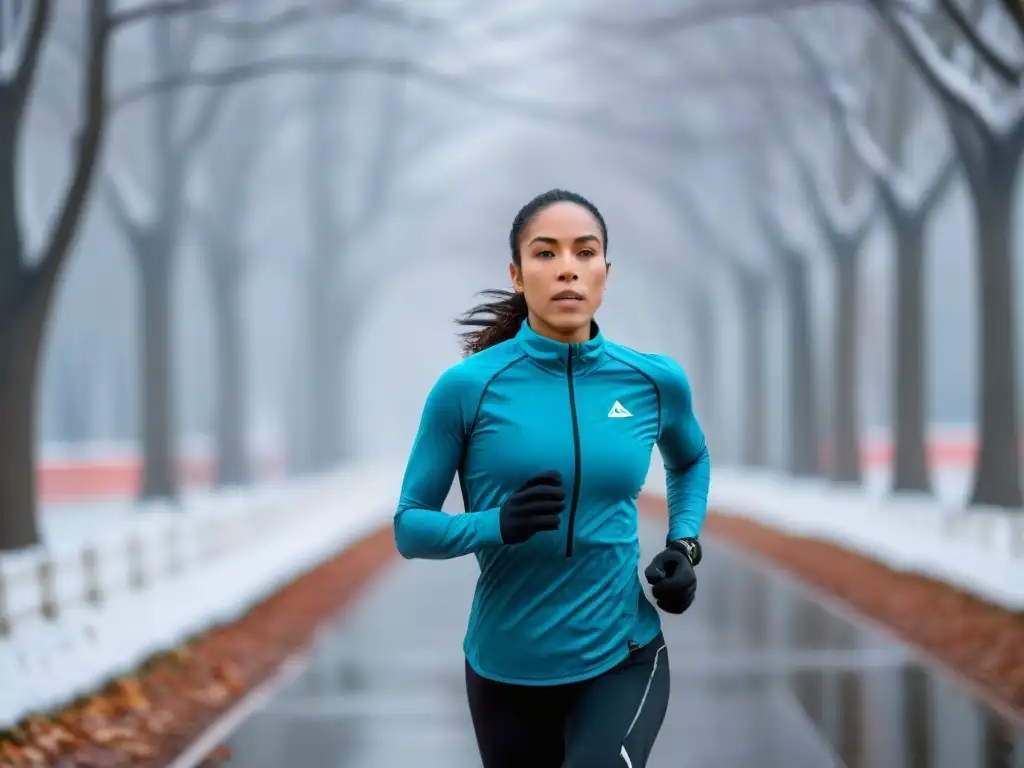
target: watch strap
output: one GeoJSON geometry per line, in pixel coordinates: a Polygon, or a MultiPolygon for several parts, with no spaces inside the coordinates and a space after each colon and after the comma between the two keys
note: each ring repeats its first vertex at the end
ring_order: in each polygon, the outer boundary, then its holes
{"type": "Polygon", "coordinates": [[[668,548],[674,549],[683,553],[691,563],[691,566],[695,566],[702,560],[702,549],[699,541],[695,538],[687,537],[667,542],[668,548]]]}

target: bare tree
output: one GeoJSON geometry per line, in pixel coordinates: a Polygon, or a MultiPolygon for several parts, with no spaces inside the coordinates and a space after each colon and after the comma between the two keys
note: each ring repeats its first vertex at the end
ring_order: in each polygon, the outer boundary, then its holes
{"type": "MultiPolygon", "coordinates": [[[[234,95],[237,107],[229,117],[227,131],[231,137],[230,147],[222,146],[210,153],[205,172],[206,189],[202,200],[190,206],[191,217],[203,251],[203,262],[209,279],[217,353],[216,435],[219,485],[239,485],[248,482],[250,475],[246,410],[247,398],[246,375],[244,366],[246,341],[242,326],[243,287],[252,265],[252,254],[244,239],[245,224],[251,213],[254,194],[253,179],[263,149],[271,139],[278,122],[265,108],[262,96],[250,87],[234,95]]],[[[289,115],[285,109],[274,114],[289,115]]]]}
{"type": "MultiPolygon", "coordinates": [[[[159,90],[152,94],[149,126],[146,144],[153,163],[153,190],[148,212],[141,215],[133,211],[124,183],[109,173],[105,189],[108,204],[127,241],[138,271],[142,326],[139,333],[139,358],[142,395],[139,401],[143,459],[141,497],[176,497],[175,409],[173,388],[172,295],[180,240],[186,209],[186,189],[190,171],[226,102],[220,91],[208,90],[193,115],[183,120],[190,107],[182,90],[159,90]]],[[[201,14],[183,18],[179,29],[165,16],[151,22],[152,48],[157,80],[195,70],[206,30],[201,14]]]]}
{"type": "Polygon", "coordinates": [[[814,364],[808,279],[808,255],[787,230],[776,204],[771,201],[769,189],[758,187],[755,208],[760,227],[765,236],[768,254],[775,259],[782,272],[782,288],[787,309],[787,371],[789,434],[789,447],[785,467],[790,474],[799,477],[811,477],[820,473],[819,439],[818,390],[816,369],[814,364]]]}
{"type": "MultiPolygon", "coordinates": [[[[914,11],[891,8],[879,0],[873,0],[880,15],[932,90],[947,120],[972,199],[976,233],[980,316],[979,333],[979,450],[971,498],[971,503],[1017,508],[1024,506],[1020,475],[1020,438],[1013,293],[1013,216],[1021,154],[1024,149],[1024,90],[990,85],[983,71],[972,79],[969,70],[974,58],[964,55],[964,46],[955,46],[952,55],[945,55],[941,43],[914,11]]],[[[963,37],[975,55],[982,49],[979,42],[991,16],[1001,10],[991,5],[978,6],[967,16],[972,34],[963,37]]]]}
{"type": "MultiPolygon", "coordinates": [[[[18,5],[29,13],[23,55],[12,78],[0,88],[0,240],[4,247],[0,263],[0,422],[5,426],[0,435],[0,548],[17,548],[37,542],[34,458],[35,440],[34,416],[39,356],[54,290],[64,266],[90,188],[102,142],[106,114],[146,99],[158,102],[154,111],[167,117],[171,92],[189,86],[206,87],[208,104],[214,100],[216,90],[245,79],[288,72],[338,73],[355,69],[376,69],[387,74],[411,74],[417,69],[407,56],[382,60],[371,57],[324,55],[277,56],[270,60],[213,69],[171,73],[127,90],[111,100],[107,98],[106,71],[110,40],[115,32],[153,19],[158,57],[166,63],[177,53],[186,62],[191,44],[170,33],[166,20],[215,7],[216,3],[197,0],[153,0],[114,13],[106,0],[92,0],[80,9],[85,36],[79,57],[83,64],[82,88],[84,120],[76,141],[71,173],[42,248],[34,261],[27,256],[18,220],[16,158],[25,113],[34,85],[41,49],[50,32],[54,0],[39,0],[18,5]]],[[[143,353],[143,371],[155,371],[157,360],[166,360],[169,347],[168,291],[157,283],[170,275],[176,234],[167,227],[181,217],[183,168],[169,168],[155,197],[164,205],[152,221],[133,219],[125,204],[121,210],[132,229],[133,249],[139,254],[140,280],[148,297],[146,312],[151,341],[143,353]]],[[[144,493],[173,493],[169,434],[170,406],[143,410],[148,458],[144,493]]],[[[435,85],[503,106],[511,105],[545,120],[559,120],[558,108],[548,104],[524,104],[522,99],[490,94],[487,88],[467,87],[467,77],[419,68],[419,76],[435,85]]],[[[217,110],[211,104],[182,132],[174,114],[152,132],[162,150],[189,149],[203,137],[217,110]]],[[[170,394],[154,372],[148,374],[147,397],[160,398],[170,394]]],[[[594,115],[577,110],[560,118],[585,125],[594,115]]],[[[228,24],[234,30],[248,34],[258,27],[228,24]]],[[[367,3],[345,4],[346,10],[366,10],[367,3]]]]}
{"type": "Polygon", "coordinates": [[[783,118],[776,104],[766,100],[768,114],[776,135],[794,169],[814,221],[828,246],[833,265],[833,304],[835,311],[832,345],[833,362],[832,387],[833,430],[831,476],[835,482],[861,483],[859,396],[858,387],[860,367],[857,358],[857,339],[859,296],[858,271],[862,246],[874,222],[876,208],[873,190],[856,190],[848,155],[848,142],[841,137],[835,152],[838,175],[832,183],[825,182],[813,167],[803,148],[798,144],[792,123],[783,118]]]}
{"type": "MultiPolygon", "coordinates": [[[[959,168],[958,156],[948,149],[929,176],[917,182],[900,168],[915,109],[914,97],[906,66],[895,61],[884,79],[888,95],[889,113],[879,140],[868,127],[863,100],[855,97],[845,81],[832,73],[810,44],[796,35],[791,35],[796,49],[819,79],[820,90],[827,98],[831,113],[863,165],[869,172],[895,239],[895,280],[894,303],[895,332],[892,423],[894,439],[892,487],[895,491],[930,492],[930,481],[926,450],[927,414],[924,284],[925,227],[933,211],[945,196],[959,168]]],[[[884,51],[875,50],[875,60],[884,59],[884,51]]]]}
{"type": "Polygon", "coordinates": [[[91,0],[83,11],[85,53],[81,95],[84,120],[77,134],[70,178],[37,259],[29,261],[19,219],[17,179],[17,160],[25,116],[35,84],[41,51],[50,29],[54,0],[38,0],[24,9],[29,18],[22,57],[9,81],[0,86],[0,425],[0,550],[28,546],[39,540],[36,521],[35,424],[35,406],[40,355],[54,292],[84,207],[103,138],[107,47],[110,25],[106,0],[91,0]]]}

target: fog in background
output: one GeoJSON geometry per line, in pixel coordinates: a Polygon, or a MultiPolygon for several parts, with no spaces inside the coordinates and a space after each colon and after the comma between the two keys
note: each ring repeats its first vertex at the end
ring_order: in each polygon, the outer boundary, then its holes
{"type": "MultiPolygon", "coordinates": [[[[735,310],[717,313],[714,338],[697,338],[688,319],[686,285],[700,287],[718,306],[736,308],[737,297],[712,246],[693,231],[667,192],[667,180],[679,179],[698,192],[717,229],[771,275],[773,268],[747,204],[758,175],[750,158],[762,150],[731,147],[724,134],[763,121],[754,95],[797,71],[798,60],[769,20],[745,18],[717,20],[669,35],[646,35],[633,24],[676,9],[679,3],[582,3],[412,3],[387,5],[444,20],[428,32],[340,13],[262,37],[248,55],[265,56],[270,49],[395,56],[472,81],[472,90],[500,94],[495,101],[437,86],[412,72],[405,78],[370,72],[276,74],[219,88],[227,104],[188,169],[189,204],[179,226],[179,257],[172,271],[174,424],[179,445],[212,440],[217,424],[217,351],[209,277],[195,210],[214,210],[215,195],[246,195],[243,240],[248,266],[243,289],[245,413],[251,444],[292,454],[301,434],[308,356],[343,355],[339,414],[359,456],[402,456],[410,445],[425,395],[440,372],[460,358],[455,320],[485,287],[508,287],[508,229],[518,208],[535,194],[556,186],[582,193],[599,206],[609,223],[611,275],[599,322],[611,340],[678,358],[694,379],[698,417],[712,395],[697,386],[702,346],[714,346],[723,440],[738,444],[743,375],[735,310]],[[311,234],[311,195],[326,194],[336,219],[339,305],[350,300],[346,280],[363,300],[355,318],[339,311],[330,341],[314,347],[302,319],[310,298],[304,270],[322,244],[311,234]],[[330,156],[322,158],[330,188],[318,192],[310,175],[310,98],[330,98],[330,156]],[[249,131],[264,131],[245,189],[221,190],[212,180],[249,131]],[[387,190],[367,209],[368,190],[385,172],[387,190]],[[259,104],[256,118],[241,116],[240,96],[259,104]],[[386,166],[380,171],[377,142],[390,135],[386,166]],[[730,73],[730,66],[760,75],[750,83],[730,73]],[[587,27],[588,17],[622,23],[587,27]]],[[[40,446],[139,441],[140,298],[137,265],[103,188],[113,180],[130,209],[145,219],[155,204],[160,167],[153,150],[153,102],[144,98],[112,116],[98,173],[48,325],[37,406],[40,446]]],[[[928,416],[934,422],[970,424],[975,420],[977,330],[973,230],[962,178],[957,178],[927,227],[928,416]]],[[[47,39],[18,158],[21,214],[31,251],[41,243],[69,170],[80,70],[73,49],[83,10],[59,2],[52,35],[47,39]]],[[[860,271],[861,413],[865,426],[885,426],[890,412],[892,243],[881,218],[866,241],[860,271]]],[[[863,9],[823,4],[791,14],[822,54],[860,60],[874,22],[863,9]]],[[[769,449],[777,458],[785,448],[783,298],[769,282],[769,449]]],[[[159,19],[118,32],[109,70],[112,93],[152,77],[152,27],[159,19]]],[[[824,387],[830,379],[831,261],[823,254],[811,268],[816,363],[824,387]]],[[[927,94],[913,125],[912,160],[926,172],[947,140],[927,94]]],[[[801,136],[827,179],[834,137],[824,106],[801,136]]],[[[794,183],[780,200],[813,254],[822,249],[794,183]]],[[[174,118],[188,121],[210,89],[190,86],[174,91],[174,118]]],[[[266,0],[246,10],[229,1],[209,13],[271,15],[290,4],[266,0]]],[[[216,63],[230,44],[212,35],[200,45],[200,60],[216,63]]],[[[827,401],[818,403],[827,425],[827,401]]]]}

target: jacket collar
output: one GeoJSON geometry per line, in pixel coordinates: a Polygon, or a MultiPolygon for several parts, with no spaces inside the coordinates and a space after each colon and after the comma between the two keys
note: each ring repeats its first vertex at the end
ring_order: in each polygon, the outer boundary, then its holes
{"type": "Polygon", "coordinates": [[[574,375],[584,373],[595,367],[603,357],[605,350],[605,339],[597,323],[592,320],[590,340],[580,343],[568,343],[554,340],[537,334],[529,325],[528,320],[524,319],[517,334],[516,339],[524,353],[543,368],[567,375],[571,358],[571,367],[574,375]]]}

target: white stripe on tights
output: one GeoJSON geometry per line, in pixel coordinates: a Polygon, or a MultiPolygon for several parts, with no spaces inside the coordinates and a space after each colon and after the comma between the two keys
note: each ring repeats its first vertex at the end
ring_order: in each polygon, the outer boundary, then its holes
{"type": "MultiPolygon", "coordinates": [[[[642,697],[640,701],[631,723],[624,738],[628,738],[640,716],[649,693],[650,688],[657,670],[660,653],[667,647],[663,645],[657,649],[652,665],[652,669],[642,697]]],[[[620,750],[620,755],[623,759],[627,768],[633,768],[631,760],[623,744],[620,750]]]]}

